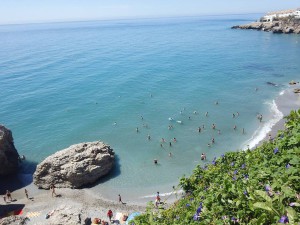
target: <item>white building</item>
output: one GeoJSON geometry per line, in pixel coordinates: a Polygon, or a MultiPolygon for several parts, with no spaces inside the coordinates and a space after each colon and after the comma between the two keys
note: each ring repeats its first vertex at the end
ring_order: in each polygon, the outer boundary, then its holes
{"type": "Polygon", "coordinates": [[[265,15],[262,19],[263,22],[267,22],[271,21],[270,22],[274,20],[274,18],[282,18],[290,16],[295,16],[296,18],[300,18],[300,8],[292,10],[285,10],[273,12],[271,12],[265,15]]]}

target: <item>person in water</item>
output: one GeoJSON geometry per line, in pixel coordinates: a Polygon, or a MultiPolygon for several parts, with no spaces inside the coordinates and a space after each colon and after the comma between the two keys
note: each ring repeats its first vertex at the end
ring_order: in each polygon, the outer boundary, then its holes
{"type": "Polygon", "coordinates": [[[201,155],[201,160],[206,160],[206,156],[203,152],[201,155]]]}

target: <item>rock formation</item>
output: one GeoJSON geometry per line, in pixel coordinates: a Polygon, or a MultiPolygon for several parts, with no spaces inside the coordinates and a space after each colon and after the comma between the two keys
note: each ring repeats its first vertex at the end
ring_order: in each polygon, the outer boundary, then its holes
{"type": "Polygon", "coordinates": [[[19,155],[14,145],[12,134],[12,132],[8,129],[2,125],[0,125],[0,175],[7,175],[15,173],[17,171],[19,163],[19,155]]]}
{"type": "Polygon", "coordinates": [[[279,33],[287,33],[285,34],[291,33],[300,34],[300,19],[286,18],[288,19],[281,19],[276,21],[268,22],[253,22],[248,24],[242,25],[233,26],[232,29],[249,29],[260,30],[268,32],[279,33]]]}
{"type": "Polygon", "coordinates": [[[38,165],[33,176],[34,182],[39,188],[48,189],[53,184],[57,187],[79,188],[85,185],[93,183],[101,177],[109,173],[114,164],[114,152],[110,147],[102,142],[88,142],[74,145],[71,146],[66,149],[59,151],[48,157],[38,165]]]}
{"type": "Polygon", "coordinates": [[[25,217],[21,216],[14,216],[16,215],[12,216],[6,217],[0,220],[0,225],[26,225],[29,219],[25,217]]]}

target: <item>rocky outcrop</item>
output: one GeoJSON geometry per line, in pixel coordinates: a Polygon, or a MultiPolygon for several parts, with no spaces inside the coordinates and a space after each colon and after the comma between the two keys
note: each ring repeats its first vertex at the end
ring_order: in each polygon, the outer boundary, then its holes
{"type": "Polygon", "coordinates": [[[113,168],[114,162],[114,153],[110,146],[107,145],[102,142],[87,142],[73,145],[66,149],[59,151],[48,157],[38,165],[33,176],[34,182],[39,188],[48,189],[53,184],[57,187],[79,188],[85,185],[94,183],[96,181],[101,177],[109,173],[109,171],[113,168]]]}
{"type": "Polygon", "coordinates": [[[8,129],[2,125],[0,125],[0,175],[9,175],[14,173],[17,171],[19,163],[19,155],[14,145],[12,134],[12,132],[8,129]]]}
{"type": "Polygon", "coordinates": [[[293,33],[300,34],[300,19],[290,18],[288,19],[284,19],[276,21],[270,22],[253,22],[248,24],[242,25],[233,26],[232,29],[247,29],[260,30],[268,32],[279,33],[283,33],[288,34],[293,33]]]}
{"type": "Polygon", "coordinates": [[[52,225],[84,225],[86,224],[82,214],[83,214],[82,210],[72,207],[66,208],[62,207],[61,209],[50,211],[46,216],[47,224],[52,225]]]}
{"type": "Polygon", "coordinates": [[[8,216],[10,217],[6,217],[0,220],[0,225],[26,225],[29,220],[28,218],[20,216],[8,216]]]}

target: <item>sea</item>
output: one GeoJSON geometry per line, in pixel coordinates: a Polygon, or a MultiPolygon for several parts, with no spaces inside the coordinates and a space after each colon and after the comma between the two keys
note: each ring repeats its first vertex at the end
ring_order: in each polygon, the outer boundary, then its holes
{"type": "Polygon", "coordinates": [[[157,191],[166,196],[177,188],[180,178],[191,174],[196,165],[206,163],[200,160],[201,153],[206,153],[208,163],[225,152],[238,151],[253,147],[267,135],[273,125],[284,116],[276,104],[276,98],[284,93],[289,87],[288,81],[300,79],[300,36],[292,34],[288,35],[248,30],[233,30],[231,26],[255,21],[263,15],[257,14],[238,15],[205,16],[72,22],[7,25],[0,25],[0,123],[11,129],[18,152],[27,158],[22,167],[22,173],[31,176],[35,170],[35,166],[48,156],[71,145],[83,142],[102,141],[110,145],[115,151],[115,166],[111,173],[89,188],[94,193],[105,199],[116,199],[120,193],[124,201],[139,201],[154,196],[157,191]],[[262,115],[262,122],[258,120],[258,115],[262,115]],[[154,164],[154,158],[159,162],[154,164]]]}

